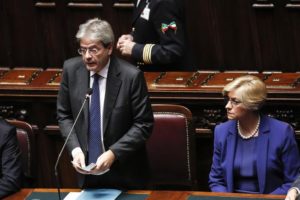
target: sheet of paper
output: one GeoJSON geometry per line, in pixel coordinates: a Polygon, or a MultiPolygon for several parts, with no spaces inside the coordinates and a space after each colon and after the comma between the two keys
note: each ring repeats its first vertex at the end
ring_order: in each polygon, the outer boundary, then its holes
{"type": "Polygon", "coordinates": [[[111,189],[85,189],[87,190],[83,190],[80,194],[79,197],[76,198],[76,200],[100,200],[98,199],[105,200],[115,200],[122,192],[121,190],[111,189]]]}
{"type": "Polygon", "coordinates": [[[66,200],[74,200],[78,198],[81,193],[82,192],[71,192],[63,199],[66,200]]]}
{"type": "Polygon", "coordinates": [[[106,173],[111,169],[107,169],[97,174],[92,174],[95,175],[101,175],[106,173]]]}
{"type": "MultiPolygon", "coordinates": [[[[89,165],[82,168],[83,167],[78,167],[82,170],[88,172],[92,170],[92,169],[96,167],[96,164],[94,163],[90,163],[89,165]]],[[[75,165],[73,161],[70,162],[74,165],[75,165]]]]}

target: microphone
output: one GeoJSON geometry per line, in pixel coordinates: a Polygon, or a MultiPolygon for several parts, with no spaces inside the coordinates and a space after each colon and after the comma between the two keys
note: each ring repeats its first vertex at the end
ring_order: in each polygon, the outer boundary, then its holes
{"type": "Polygon", "coordinates": [[[58,156],[56,161],[54,170],[55,172],[56,180],[57,184],[57,188],[59,199],[60,200],[61,200],[60,183],[59,179],[59,175],[57,171],[58,164],[59,162],[66,145],[73,130],[81,113],[86,102],[90,97],[93,92],[93,90],[92,88],[88,88],[88,89],[83,102],[81,107],[79,111],[71,128],[64,143],[58,156]]]}

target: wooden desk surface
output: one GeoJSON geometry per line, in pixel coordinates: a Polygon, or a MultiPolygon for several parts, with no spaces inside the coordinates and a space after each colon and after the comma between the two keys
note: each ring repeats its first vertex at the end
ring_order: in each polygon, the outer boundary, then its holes
{"type": "MultiPolygon", "coordinates": [[[[222,197],[220,196],[227,197],[242,197],[256,199],[254,198],[273,199],[280,199],[282,200],[286,197],[283,195],[271,195],[255,194],[251,194],[229,193],[215,193],[211,192],[189,191],[158,191],[152,190],[154,191],[146,190],[131,190],[133,191],[128,191],[129,194],[147,194],[150,196],[146,199],[149,200],[185,200],[187,199],[189,195],[200,196],[215,196],[222,197]]],[[[57,192],[57,189],[52,189],[38,188],[36,189],[23,189],[20,191],[4,199],[5,200],[18,200],[25,199],[32,192],[57,192]]],[[[81,191],[78,189],[61,189],[61,192],[76,192],[81,191]]]]}

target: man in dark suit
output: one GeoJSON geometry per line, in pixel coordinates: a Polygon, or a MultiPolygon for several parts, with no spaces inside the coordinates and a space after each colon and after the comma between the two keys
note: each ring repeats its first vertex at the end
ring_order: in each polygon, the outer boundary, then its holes
{"type": "Polygon", "coordinates": [[[137,189],[144,188],[147,183],[148,168],[145,144],[151,133],[153,124],[153,115],[149,99],[145,80],[142,72],[134,66],[122,60],[112,56],[113,45],[114,41],[114,35],[110,25],[106,21],[97,19],[89,20],[80,26],[76,36],[80,46],[78,51],[81,57],[76,57],[65,61],[64,65],[62,78],[58,95],[57,108],[58,120],[62,136],[66,138],[71,128],[84,100],[85,95],[88,89],[93,87],[93,91],[89,105],[84,107],[67,144],[73,158],[72,162],[74,167],[79,173],[79,183],[81,187],[88,188],[111,187],[129,189],[137,189]],[[96,163],[96,167],[90,171],[82,170],[86,165],[91,163],[96,163]],[[99,104],[96,109],[95,104],[99,104]]]}
{"type": "Polygon", "coordinates": [[[21,186],[22,171],[21,154],[18,143],[16,133],[16,128],[8,123],[4,120],[0,118],[0,151],[1,155],[0,176],[0,199],[19,190],[21,186]]]}
{"type": "Polygon", "coordinates": [[[122,55],[129,56],[132,58],[143,71],[188,71],[193,70],[187,61],[187,51],[184,21],[184,9],[181,0],[137,0],[135,6],[132,22],[132,33],[130,34],[123,35],[118,39],[117,47],[120,51],[122,55]]]}

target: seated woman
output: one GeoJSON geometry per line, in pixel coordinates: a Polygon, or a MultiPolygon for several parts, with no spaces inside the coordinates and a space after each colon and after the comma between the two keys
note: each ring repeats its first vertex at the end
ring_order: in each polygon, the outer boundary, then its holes
{"type": "Polygon", "coordinates": [[[300,165],[299,153],[293,129],[289,124],[272,118],[267,116],[261,115],[259,111],[266,99],[267,94],[265,84],[258,78],[254,76],[248,75],[236,79],[224,87],[223,92],[226,102],[226,106],[228,121],[216,126],[214,136],[214,150],[212,166],[209,176],[209,187],[214,192],[229,192],[250,193],[273,194],[286,194],[292,183],[296,179],[300,165]]]}

